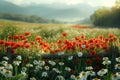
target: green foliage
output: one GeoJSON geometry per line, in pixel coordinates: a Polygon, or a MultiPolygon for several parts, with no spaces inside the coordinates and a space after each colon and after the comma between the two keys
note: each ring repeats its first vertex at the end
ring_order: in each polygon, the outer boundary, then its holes
{"type": "Polygon", "coordinates": [[[96,11],[94,13],[91,17],[91,19],[94,25],[98,26],[102,26],[106,27],[104,26],[108,27],[109,26],[120,27],[120,22],[119,24],[120,18],[120,8],[116,7],[113,7],[109,9],[110,8],[104,8],[106,7],[99,9],[96,11]]]}
{"type": "Polygon", "coordinates": [[[2,31],[0,35],[0,39],[6,39],[10,34],[11,36],[16,34],[19,33],[20,29],[20,28],[17,27],[12,25],[13,24],[6,24],[8,25],[4,25],[2,31]]]}
{"type": "Polygon", "coordinates": [[[35,15],[29,16],[16,14],[0,14],[0,19],[5,19],[19,21],[23,21],[27,22],[40,23],[60,23],[58,21],[54,20],[50,20],[36,16],[35,15]]]}

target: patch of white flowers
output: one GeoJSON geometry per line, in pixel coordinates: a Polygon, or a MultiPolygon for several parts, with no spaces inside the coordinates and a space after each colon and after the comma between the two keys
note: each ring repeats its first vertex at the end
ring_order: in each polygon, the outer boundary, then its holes
{"type": "Polygon", "coordinates": [[[103,63],[101,64],[106,65],[112,64],[111,63],[111,62],[108,57],[104,57],[103,59],[103,63]]]}
{"type": "Polygon", "coordinates": [[[108,73],[108,69],[102,69],[100,70],[96,73],[100,76],[102,76],[108,73]]]}

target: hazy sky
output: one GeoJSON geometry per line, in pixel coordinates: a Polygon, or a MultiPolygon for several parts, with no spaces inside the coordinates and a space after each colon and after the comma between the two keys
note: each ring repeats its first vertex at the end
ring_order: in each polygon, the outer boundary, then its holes
{"type": "Polygon", "coordinates": [[[7,0],[5,1],[9,1],[18,5],[24,5],[37,4],[60,4],[58,3],[62,4],[73,5],[81,3],[85,3],[89,4],[93,6],[110,6],[114,5],[115,0],[7,0]]]}

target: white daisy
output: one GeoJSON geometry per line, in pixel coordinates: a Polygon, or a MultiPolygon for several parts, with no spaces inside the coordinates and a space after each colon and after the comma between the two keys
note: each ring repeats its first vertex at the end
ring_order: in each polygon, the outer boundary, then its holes
{"type": "Polygon", "coordinates": [[[6,70],[5,75],[3,76],[8,77],[12,77],[12,72],[10,70],[6,70]]]}
{"type": "Polygon", "coordinates": [[[63,76],[59,75],[57,76],[58,80],[65,80],[65,78],[63,76]]]}
{"type": "Polygon", "coordinates": [[[18,60],[22,60],[22,58],[19,54],[16,58],[18,60]]]}
{"type": "Polygon", "coordinates": [[[102,64],[104,65],[108,65],[112,63],[111,62],[110,60],[104,60],[102,64]]]}
{"type": "Polygon", "coordinates": [[[13,63],[15,66],[19,66],[21,62],[22,61],[13,61],[13,63]]]}
{"type": "Polygon", "coordinates": [[[25,66],[27,67],[33,67],[33,64],[30,64],[30,63],[25,66]]]}
{"type": "Polygon", "coordinates": [[[6,56],[2,58],[5,60],[8,61],[10,59],[6,56]]]}
{"type": "Polygon", "coordinates": [[[34,65],[38,65],[39,63],[39,61],[35,60],[33,62],[34,65]]]}
{"type": "Polygon", "coordinates": [[[49,70],[49,66],[45,66],[44,68],[45,70],[49,70]]]}
{"type": "Polygon", "coordinates": [[[7,69],[12,70],[13,68],[14,67],[10,64],[6,64],[5,69],[7,69]]]}
{"type": "Polygon", "coordinates": [[[59,62],[59,65],[62,66],[64,65],[64,62],[59,62]]]}
{"type": "Polygon", "coordinates": [[[68,60],[72,60],[73,58],[73,56],[69,56],[68,59],[68,60]]]}
{"type": "Polygon", "coordinates": [[[88,66],[87,68],[86,66],[86,70],[93,70],[93,67],[92,66],[88,66]]]}
{"type": "Polygon", "coordinates": [[[46,72],[42,72],[42,77],[47,77],[48,75],[48,73],[46,72]]]}
{"type": "Polygon", "coordinates": [[[112,80],[119,80],[120,78],[120,74],[118,73],[114,73],[116,74],[112,74],[111,77],[112,80]]]}
{"type": "Polygon", "coordinates": [[[4,67],[0,67],[0,73],[3,75],[5,75],[6,69],[4,67]]]}
{"type": "Polygon", "coordinates": [[[83,55],[83,53],[81,52],[79,52],[77,53],[78,57],[82,57],[83,55]]]}
{"type": "Polygon", "coordinates": [[[53,61],[49,61],[51,60],[48,61],[50,65],[55,66],[57,64],[53,61]]]}
{"type": "Polygon", "coordinates": [[[56,73],[60,73],[62,72],[57,69],[59,68],[53,68],[52,70],[56,72],[56,73]]]}
{"type": "Polygon", "coordinates": [[[120,69],[120,63],[115,65],[115,69],[120,69]]]}
{"type": "Polygon", "coordinates": [[[65,67],[65,70],[69,72],[70,70],[71,72],[71,68],[69,67],[65,67]]]}
{"type": "Polygon", "coordinates": [[[116,61],[119,62],[120,62],[120,57],[116,58],[116,61]]]}
{"type": "Polygon", "coordinates": [[[96,73],[100,76],[106,75],[104,74],[108,73],[108,70],[106,69],[102,69],[96,73]]]}
{"type": "Polygon", "coordinates": [[[103,61],[108,60],[110,59],[107,57],[103,57],[103,61]]]}
{"type": "Polygon", "coordinates": [[[83,49],[87,47],[85,46],[87,45],[83,44],[81,46],[83,49]]]}
{"type": "Polygon", "coordinates": [[[75,75],[71,75],[70,78],[75,80],[75,75]]]}

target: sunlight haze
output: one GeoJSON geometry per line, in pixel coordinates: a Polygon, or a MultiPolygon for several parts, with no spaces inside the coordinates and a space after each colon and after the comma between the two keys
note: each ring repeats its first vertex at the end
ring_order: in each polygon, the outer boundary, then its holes
{"type": "Polygon", "coordinates": [[[105,6],[109,7],[114,5],[115,0],[5,0],[11,2],[18,5],[27,5],[40,4],[63,4],[70,5],[74,5],[82,3],[90,4],[92,6],[105,6]]]}

